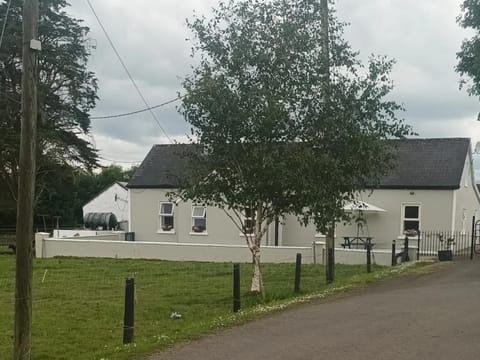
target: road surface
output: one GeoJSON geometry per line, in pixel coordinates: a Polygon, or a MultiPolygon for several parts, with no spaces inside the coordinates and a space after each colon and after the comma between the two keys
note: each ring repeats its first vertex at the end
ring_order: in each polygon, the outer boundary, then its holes
{"type": "Polygon", "coordinates": [[[281,360],[312,359],[345,360],[364,359],[399,360],[417,359],[448,360],[480,360],[480,261],[464,261],[449,264],[431,274],[389,280],[354,293],[313,304],[303,306],[256,321],[243,326],[236,327],[191,343],[180,345],[168,351],[154,355],[148,360],[253,360],[264,359],[281,360]]]}

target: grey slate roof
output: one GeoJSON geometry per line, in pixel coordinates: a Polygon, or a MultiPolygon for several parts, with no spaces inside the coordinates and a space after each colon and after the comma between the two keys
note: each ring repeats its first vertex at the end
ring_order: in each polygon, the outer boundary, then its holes
{"type": "Polygon", "coordinates": [[[162,145],[153,146],[135,173],[131,178],[127,185],[128,188],[174,188],[178,186],[178,179],[185,174],[187,166],[187,159],[184,155],[186,151],[191,151],[194,146],[187,144],[162,145]]]}
{"type": "MultiPolygon", "coordinates": [[[[374,188],[389,189],[454,189],[459,188],[465,160],[470,148],[470,138],[439,138],[437,139],[412,139],[390,140],[392,149],[396,157],[396,166],[386,176],[382,177],[379,184],[374,188]]],[[[187,166],[187,160],[182,154],[193,149],[193,145],[181,144],[173,145],[154,145],[126,187],[133,188],[175,188],[178,184],[178,179],[185,175],[187,166]]]]}
{"type": "Polygon", "coordinates": [[[461,178],[467,154],[470,150],[470,139],[466,138],[434,138],[432,139],[404,139],[391,141],[392,149],[396,158],[396,166],[385,176],[381,180],[377,188],[390,189],[455,189],[460,187],[461,178]]]}

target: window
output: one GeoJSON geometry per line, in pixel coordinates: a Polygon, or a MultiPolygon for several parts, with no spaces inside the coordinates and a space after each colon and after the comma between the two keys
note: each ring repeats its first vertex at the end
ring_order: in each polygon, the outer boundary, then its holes
{"type": "Polygon", "coordinates": [[[246,233],[253,233],[254,228],[255,224],[255,218],[254,220],[255,215],[254,211],[250,208],[246,208],[245,211],[243,222],[243,228],[246,233]]]}
{"type": "Polygon", "coordinates": [[[202,233],[206,232],[207,227],[206,224],[206,207],[204,206],[192,206],[192,231],[195,233],[202,233]]]}
{"type": "Polygon", "coordinates": [[[402,207],[402,233],[407,230],[414,230],[419,231],[420,227],[420,205],[412,204],[403,204],[402,207]]]}
{"type": "Polygon", "coordinates": [[[159,216],[160,230],[166,232],[173,232],[174,228],[174,204],[170,202],[161,202],[160,205],[159,216]]]}

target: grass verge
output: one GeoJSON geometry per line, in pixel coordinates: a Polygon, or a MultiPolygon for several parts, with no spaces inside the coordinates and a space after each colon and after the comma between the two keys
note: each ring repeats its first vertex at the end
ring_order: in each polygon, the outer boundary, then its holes
{"type": "MultiPolygon", "coordinates": [[[[424,263],[393,268],[373,267],[373,272],[367,275],[365,266],[336,265],[336,283],[326,286],[323,265],[302,265],[301,293],[293,293],[294,264],[263,264],[263,274],[266,291],[265,297],[251,295],[248,291],[250,280],[250,265],[241,264],[242,312],[232,314],[232,265],[228,263],[206,263],[135,260],[55,258],[35,260],[33,283],[33,341],[32,358],[36,360],[79,359],[102,359],[117,360],[138,359],[152,351],[165,348],[179,342],[194,339],[222,328],[242,323],[296,304],[308,302],[365,285],[395,275],[428,271],[424,263]],[[127,346],[122,345],[124,295],[125,277],[135,276],[135,343],[127,346]],[[181,319],[170,318],[172,311],[181,314],[181,319]]],[[[0,354],[10,354],[12,350],[13,334],[14,255],[0,255],[0,354]]]]}

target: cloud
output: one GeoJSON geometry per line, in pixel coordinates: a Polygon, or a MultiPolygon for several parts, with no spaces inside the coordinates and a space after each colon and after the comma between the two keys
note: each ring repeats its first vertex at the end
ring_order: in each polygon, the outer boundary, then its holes
{"type": "MultiPolygon", "coordinates": [[[[403,104],[407,111],[403,114],[406,120],[423,137],[458,136],[472,137],[474,143],[480,141],[479,124],[476,120],[479,109],[478,99],[468,97],[467,93],[458,89],[459,77],[454,68],[457,62],[456,55],[463,39],[472,35],[457,25],[456,18],[460,11],[461,0],[443,0],[440,5],[438,0],[337,0],[336,5],[338,18],[351,24],[346,30],[345,35],[354,49],[358,50],[365,61],[371,53],[386,55],[397,60],[392,75],[396,86],[390,97],[403,104]]],[[[196,61],[190,57],[190,43],[184,40],[191,36],[185,24],[185,18],[191,18],[194,11],[199,14],[208,14],[217,0],[184,0],[179,2],[172,0],[141,0],[135,1],[103,0],[93,2],[97,12],[128,68],[150,105],[155,105],[175,97],[181,88],[182,77],[191,72],[190,68],[196,61]]],[[[91,12],[84,0],[73,0],[69,12],[85,20],[85,24],[91,28],[91,42],[97,45],[91,60],[91,68],[98,75],[100,87],[98,105],[91,115],[108,115],[137,110],[145,106],[133,87],[91,12]]],[[[142,113],[131,117],[92,121],[93,134],[104,157],[140,160],[153,144],[168,141],[149,113],[142,113]]],[[[154,111],[168,134],[184,141],[189,128],[176,110],[177,103],[154,111]]]]}
{"type": "MultiPolygon", "coordinates": [[[[102,135],[94,136],[94,141],[97,148],[101,153],[101,165],[115,164],[127,168],[134,165],[139,165],[143,160],[151,148],[153,143],[141,143],[123,140],[120,139],[102,135]]],[[[176,142],[183,143],[189,140],[184,136],[175,136],[171,138],[176,142]]],[[[162,139],[162,144],[169,141],[166,139],[162,139]]]]}

